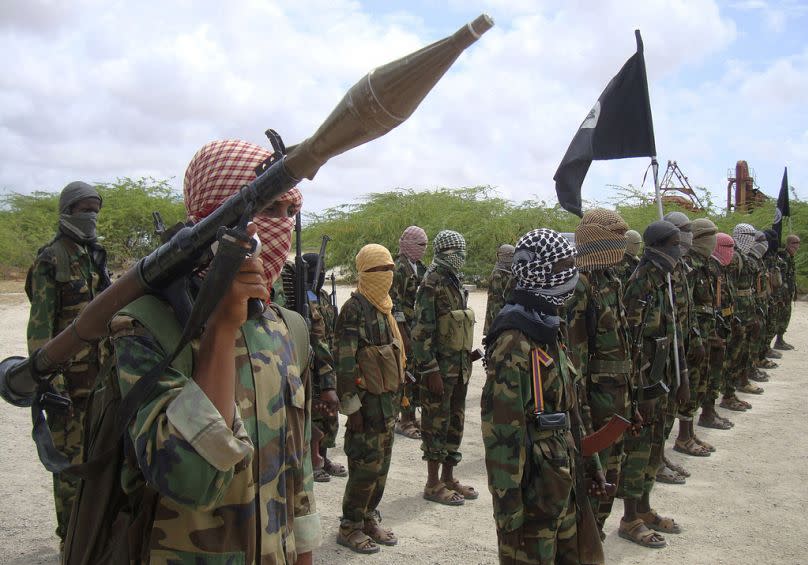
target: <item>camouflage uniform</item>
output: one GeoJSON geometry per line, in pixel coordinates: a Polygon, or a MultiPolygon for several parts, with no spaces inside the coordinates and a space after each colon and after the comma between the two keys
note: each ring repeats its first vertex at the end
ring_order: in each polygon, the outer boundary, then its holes
{"type": "MultiPolygon", "coordinates": [[[[363,432],[346,429],[344,449],[348,459],[349,474],[342,503],[342,520],[359,523],[373,519],[383,494],[391,459],[399,381],[399,371],[396,363],[392,384],[387,387],[391,374],[380,374],[380,369],[360,354],[364,350],[394,343],[387,316],[374,307],[361,294],[354,292],[343,306],[337,321],[335,350],[337,359],[338,391],[343,413],[350,415],[359,410],[363,421],[363,432]]],[[[398,358],[398,350],[394,345],[391,349],[398,358]]]]}
{"type": "Polygon", "coordinates": [[[420,395],[422,414],[421,422],[423,459],[440,462],[451,466],[456,465],[463,459],[459,449],[462,440],[465,416],[465,405],[468,383],[471,373],[471,359],[469,350],[452,351],[446,346],[447,336],[441,335],[438,330],[439,321],[453,311],[467,309],[466,300],[458,278],[446,266],[438,265],[429,269],[417,293],[415,303],[415,316],[412,337],[413,357],[421,376],[420,395]],[[443,382],[443,396],[435,395],[428,390],[425,377],[432,372],[440,372],[443,382]]]}
{"type": "MultiPolygon", "coordinates": [[[[735,387],[743,380],[742,376],[752,367],[752,359],[751,355],[753,335],[760,327],[756,308],[754,287],[756,275],[753,264],[749,256],[743,256],[737,254],[738,262],[735,268],[731,262],[729,269],[731,283],[735,288],[735,316],[738,321],[737,334],[733,330],[732,365],[731,377],[735,387]]],[[[726,390],[724,396],[728,396],[726,390]]]]}
{"type": "Polygon", "coordinates": [[[640,261],[639,257],[635,257],[635,256],[625,252],[623,257],[623,261],[618,265],[614,269],[624,287],[626,286],[631,276],[638,266],[640,261]]]}
{"type": "MultiPolygon", "coordinates": [[[[409,331],[414,321],[415,313],[415,298],[417,290],[426,272],[426,268],[421,261],[412,262],[400,253],[395,260],[393,282],[390,293],[393,303],[394,317],[404,331],[409,331]]],[[[406,378],[401,393],[400,412],[411,420],[415,418],[415,409],[419,406],[417,388],[417,384],[406,378]]],[[[407,353],[407,371],[417,379],[419,375],[414,366],[414,360],[411,348],[407,353]]]]}
{"type": "MultiPolygon", "coordinates": [[[[615,413],[629,419],[633,416],[632,401],[632,392],[636,384],[630,354],[629,328],[622,300],[622,285],[617,275],[610,268],[588,271],[582,271],[572,299],[567,304],[569,331],[570,356],[584,379],[592,428],[597,429],[606,424],[615,413]]],[[[600,462],[605,463],[606,481],[618,485],[623,454],[623,439],[598,454],[600,462]]],[[[613,499],[592,498],[591,502],[600,528],[612,510],[613,499]]]]}
{"type": "MultiPolygon", "coordinates": [[[[646,386],[653,384],[649,370],[655,359],[655,338],[666,338],[671,348],[675,330],[667,290],[666,274],[647,260],[637,268],[630,279],[623,298],[628,322],[633,334],[632,343],[642,343],[640,350],[634,354],[639,369],[638,386],[646,386]],[[635,334],[642,328],[641,338],[635,334]]],[[[658,472],[662,465],[662,446],[665,440],[664,427],[668,398],[662,395],[646,412],[648,418],[638,436],[624,436],[626,458],[622,472],[618,495],[623,498],[638,499],[651,493],[658,472]]],[[[661,377],[656,377],[670,386],[673,381],[673,366],[668,356],[661,377]]]]}
{"type": "Polygon", "coordinates": [[[768,333],[769,319],[769,307],[768,270],[763,260],[749,254],[746,258],[752,268],[753,276],[752,286],[755,308],[755,317],[760,323],[758,334],[754,337],[750,349],[750,360],[754,368],[757,364],[765,358],[765,354],[768,349],[768,344],[765,339],[768,333]]]}
{"type": "Polygon", "coordinates": [[[735,389],[729,377],[730,369],[730,352],[731,344],[737,339],[733,330],[733,325],[735,297],[735,290],[732,279],[728,275],[728,271],[732,266],[723,267],[715,257],[711,257],[708,262],[713,287],[715,319],[715,331],[709,342],[709,376],[705,393],[701,405],[714,404],[720,392],[726,391],[730,396],[734,395],[735,389]]]}
{"type": "Polygon", "coordinates": [[[766,335],[764,339],[764,346],[763,357],[769,350],[772,342],[777,332],[779,321],[782,317],[783,306],[784,300],[783,273],[785,266],[777,252],[769,252],[764,257],[764,262],[767,272],[768,310],[766,335]]]}
{"type": "MultiPolygon", "coordinates": [[[[314,352],[314,360],[313,397],[318,399],[322,390],[335,390],[337,386],[336,375],[334,371],[333,346],[335,322],[336,317],[328,295],[321,289],[319,296],[319,302],[309,301],[309,309],[311,320],[310,343],[314,352]]],[[[321,448],[334,448],[338,430],[338,418],[336,414],[329,415],[319,410],[314,410],[312,416],[312,423],[324,434],[319,443],[321,448]]]]}
{"type": "Polygon", "coordinates": [[[481,398],[481,421],[489,488],[493,501],[495,522],[497,529],[500,564],[578,564],[578,557],[575,495],[573,490],[574,464],[574,444],[569,430],[539,431],[533,415],[536,405],[532,394],[531,350],[541,347],[552,359],[552,363],[541,368],[544,412],[567,412],[574,407],[575,395],[573,388],[574,370],[558,342],[550,344],[536,342],[518,330],[509,329],[498,335],[492,343],[486,345],[486,379],[481,398]]]}
{"type": "MultiPolygon", "coordinates": [[[[691,258],[689,254],[677,262],[677,266],[671,274],[671,281],[673,290],[675,309],[679,362],[681,367],[687,366],[687,352],[702,344],[692,307],[693,301],[693,288],[689,281],[692,275],[691,258]]],[[[665,421],[664,436],[663,441],[652,444],[652,459],[656,457],[656,450],[664,451],[664,442],[669,436],[676,418],[679,414],[680,407],[676,399],[676,381],[674,377],[670,383],[672,389],[667,400],[665,421]]],[[[676,369],[673,342],[671,338],[669,353],[670,359],[671,374],[674,375],[676,369]]]]}
{"type": "Polygon", "coordinates": [[[511,273],[498,269],[494,269],[490,277],[487,298],[486,312],[483,335],[487,334],[493,320],[504,305],[508,296],[515,286],[515,279],[511,273]]]}
{"type": "MultiPolygon", "coordinates": [[[[27,330],[28,350],[31,354],[70,325],[88,303],[108,285],[108,275],[100,271],[93,261],[90,249],[62,236],[41,250],[31,270],[31,307],[27,330]]],[[[48,410],[47,421],[56,448],[67,456],[71,463],[81,463],[82,431],[88,396],[94,385],[100,364],[98,344],[90,344],[80,351],[65,370],[53,380],[54,387],[62,394],[70,397],[72,404],[69,414],[59,409],[48,410]]],[[[54,497],[57,519],[57,535],[64,540],[78,481],[69,475],[53,474],[54,497]]]]}
{"type": "Polygon", "coordinates": [[[792,303],[796,297],[796,271],[794,258],[788,251],[784,250],[777,251],[781,261],[781,271],[783,283],[781,294],[779,296],[781,303],[780,315],[775,323],[776,327],[776,335],[781,336],[786,332],[790,321],[792,310],[792,303]]]}
{"type": "MultiPolygon", "coordinates": [[[[717,281],[709,263],[717,263],[714,259],[701,256],[694,250],[688,256],[691,269],[688,278],[691,282],[692,293],[690,329],[697,330],[700,343],[709,345],[712,341],[716,330],[715,293],[717,281]]],[[[691,346],[688,352],[687,362],[689,374],[690,398],[689,402],[679,407],[679,417],[688,421],[692,419],[699,407],[706,393],[710,370],[709,365],[711,356],[705,355],[703,359],[697,363],[692,354],[694,348],[691,336],[691,346]]],[[[694,330],[690,335],[696,335],[694,330]]]]}
{"type": "MultiPolygon", "coordinates": [[[[246,320],[236,340],[236,411],[232,430],[193,378],[168,368],[148,400],[140,408],[128,432],[133,446],[122,471],[122,486],[137,506],[147,485],[158,493],[148,546],[150,563],[206,563],[293,564],[299,554],[309,552],[320,543],[319,517],[315,510],[309,444],[310,440],[308,374],[296,357],[289,330],[273,305],[259,320],[246,320]]],[[[123,396],[166,355],[145,328],[131,318],[119,315],[110,323],[111,334],[117,366],[118,383],[123,396]]]]}

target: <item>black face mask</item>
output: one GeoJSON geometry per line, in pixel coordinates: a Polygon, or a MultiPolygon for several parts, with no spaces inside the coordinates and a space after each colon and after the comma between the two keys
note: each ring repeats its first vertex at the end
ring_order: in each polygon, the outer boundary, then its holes
{"type": "Polygon", "coordinates": [[[644,253],[644,258],[652,262],[666,273],[672,272],[681,257],[681,250],[679,245],[669,245],[671,246],[646,247],[644,253]]]}
{"type": "Polygon", "coordinates": [[[96,231],[98,212],[80,212],[73,214],[61,214],[59,222],[60,230],[68,237],[78,243],[86,244],[95,242],[97,238],[96,231]]]}

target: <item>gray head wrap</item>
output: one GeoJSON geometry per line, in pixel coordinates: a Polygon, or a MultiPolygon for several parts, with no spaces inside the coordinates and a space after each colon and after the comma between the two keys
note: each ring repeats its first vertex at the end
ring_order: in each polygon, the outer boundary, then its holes
{"type": "Polygon", "coordinates": [[[768,250],[769,245],[765,233],[759,230],[756,230],[755,235],[755,240],[753,245],[749,253],[758,259],[762,259],[765,254],[768,250]]]}
{"type": "Polygon", "coordinates": [[[82,181],[74,181],[65,186],[60,195],[59,202],[59,212],[62,214],[68,214],[72,206],[81,200],[88,198],[97,198],[100,205],[103,201],[96,189],[92,186],[82,181]]]}
{"type": "Polygon", "coordinates": [[[643,235],[645,246],[643,258],[653,263],[666,272],[671,272],[681,256],[680,245],[664,245],[665,241],[675,234],[679,233],[679,229],[670,222],[664,220],[660,220],[652,223],[647,227],[643,235]]]}
{"type": "Polygon", "coordinates": [[[626,243],[626,252],[635,257],[637,257],[639,254],[642,242],[642,237],[640,233],[634,230],[628,230],[625,235],[626,243]]]}
{"type": "Polygon", "coordinates": [[[684,255],[688,253],[692,245],[693,235],[691,230],[692,224],[690,219],[684,213],[675,211],[665,215],[663,219],[671,223],[679,229],[680,233],[680,242],[681,254],[684,255]]]}
{"type": "Polygon", "coordinates": [[[515,249],[514,245],[504,244],[498,248],[496,255],[497,260],[495,266],[495,270],[500,270],[509,273],[511,272],[511,266],[515,249]]]}
{"type": "Polygon", "coordinates": [[[699,218],[694,220],[692,224],[693,238],[692,250],[705,258],[709,258],[715,249],[717,242],[717,227],[712,221],[706,218],[699,218]]]}

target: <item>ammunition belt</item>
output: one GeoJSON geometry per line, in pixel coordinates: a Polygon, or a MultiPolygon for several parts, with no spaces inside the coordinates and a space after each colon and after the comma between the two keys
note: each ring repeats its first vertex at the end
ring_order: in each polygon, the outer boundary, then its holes
{"type": "Polygon", "coordinates": [[[752,288],[747,288],[749,289],[740,289],[736,291],[736,296],[745,297],[749,297],[753,296],[753,292],[754,292],[752,288]]]}
{"type": "Polygon", "coordinates": [[[592,359],[589,363],[589,369],[591,373],[603,373],[626,374],[631,373],[632,367],[632,362],[629,360],[610,360],[592,359]]]}
{"type": "Polygon", "coordinates": [[[536,416],[532,413],[528,415],[528,420],[533,422],[530,434],[533,440],[538,440],[547,439],[555,436],[566,435],[570,429],[570,419],[568,411],[566,414],[566,427],[548,430],[539,430],[536,421],[536,416]]]}

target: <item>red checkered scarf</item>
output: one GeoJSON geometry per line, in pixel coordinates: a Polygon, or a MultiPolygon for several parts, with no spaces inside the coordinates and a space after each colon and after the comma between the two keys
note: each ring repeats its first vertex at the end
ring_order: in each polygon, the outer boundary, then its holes
{"type": "MultiPolygon", "coordinates": [[[[196,222],[211,214],[222,202],[235,193],[243,186],[256,178],[255,168],[272,154],[269,150],[249,142],[238,140],[222,140],[211,142],[203,146],[192,158],[186,170],[184,180],[184,197],[186,209],[189,219],[196,222]]],[[[294,218],[274,218],[256,217],[254,221],[258,227],[258,234],[262,243],[261,258],[263,262],[266,277],[269,286],[279,276],[291,247],[291,236],[294,225],[294,218]]],[[[302,195],[298,189],[294,188],[280,197],[280,201],[302,205],[302,195]]]]}

